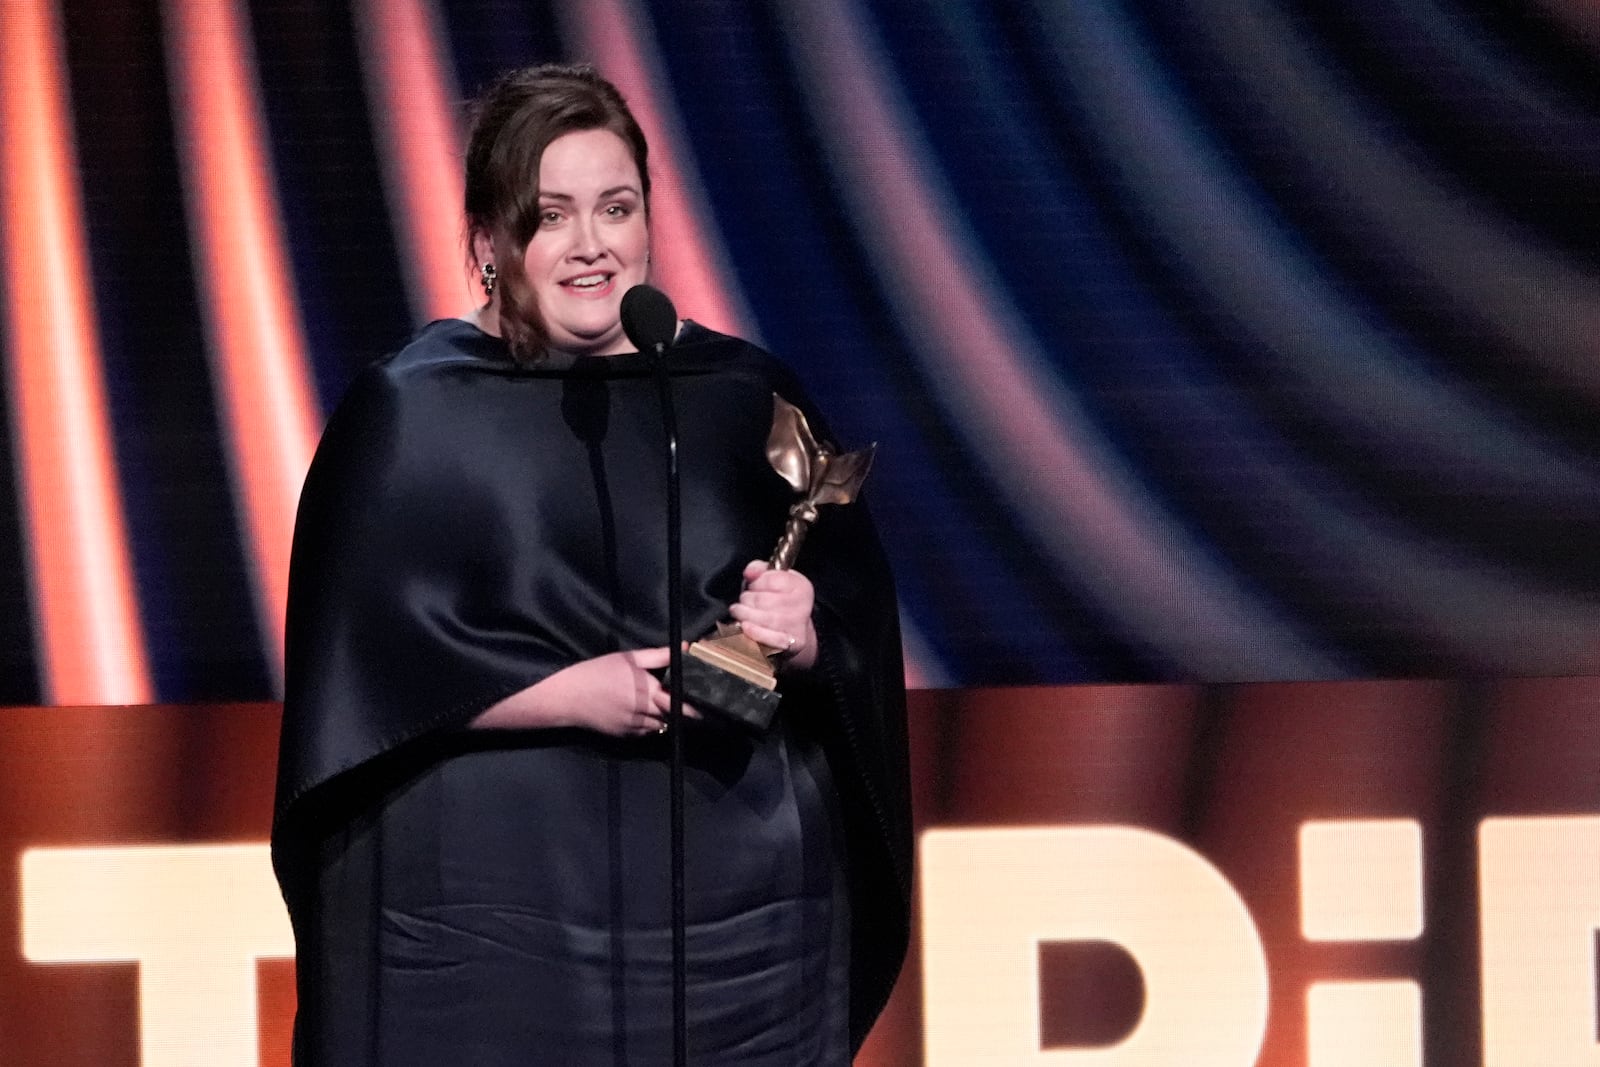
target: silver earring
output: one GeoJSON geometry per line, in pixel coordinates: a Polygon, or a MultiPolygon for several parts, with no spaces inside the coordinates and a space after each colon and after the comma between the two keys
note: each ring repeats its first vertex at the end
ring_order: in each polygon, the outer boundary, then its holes
{"type": "Polygon", "coordinates": [[[485,263],[480,266],[480,281],[486,297],[492,297],[497,283],[498,276],[496,267],[491,263],[485,263]]]}

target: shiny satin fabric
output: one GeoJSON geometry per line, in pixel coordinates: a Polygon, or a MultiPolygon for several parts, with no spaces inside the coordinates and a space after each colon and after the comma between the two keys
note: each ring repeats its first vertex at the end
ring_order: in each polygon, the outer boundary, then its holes
{"type": "MultiPolygon", "coordinates": [[[[597,357],[527,368],[515,365],[500,342],[459,320],[427,326],[403,351],[362,373],[330,421],[303,490],[291,568],[286,695],[273,856],[304,957],[331,936],[325,915],[335,895],[349,908],[351,863],[381,872],[381,857],[349,856],[352,829],[382,818],[387,799],[462,752],[466,722],[492,703],[574,662],[610,651],[665,644],[664,461],[656,386],[645,355],[597,357]]],[[[819,666],[785,682],[784,717],[827,758],[850,857],[851,1044],[859,1045],[892,985],[906,944],[910,856],[903,703],[896,611],[887,565],[864,507],[851,506],[821,522],[799,563],[818,588],[819,666]]],[[[738,595],[743,564],[768,554],[781,532],[791,494],[763,457],[774,390],[819,418],[790,373],[758,348],[690,324],[669,356],[678,408],[683,495],[684,633],[707,632],[738,595]]],[[[302,965],[302,1018],[321,997],[314,967],[302,965]]]]}

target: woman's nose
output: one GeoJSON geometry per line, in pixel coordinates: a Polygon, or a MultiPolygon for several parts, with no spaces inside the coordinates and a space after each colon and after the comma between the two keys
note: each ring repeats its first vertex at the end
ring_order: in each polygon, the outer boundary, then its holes
{"type": "Polygon", "coordinates": [[[571,254],[575,257],[586,261],[596,259],[605,254],[607,250],[594,223],[580,222],[574,234],[574,242],[571,254]]]}

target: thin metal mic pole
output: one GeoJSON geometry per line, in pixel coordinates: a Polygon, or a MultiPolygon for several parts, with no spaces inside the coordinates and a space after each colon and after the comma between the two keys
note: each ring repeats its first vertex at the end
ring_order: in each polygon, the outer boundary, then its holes
{"type": "Polygon", "coordinates": [[[687,1067],[686,944],[686,928],[684,775],[682,695],[678,680],[683,678],[682,653],[682,611],[680,481],[676,414],[665,356],[665,343],[654,345],[655,367],[667,450],[667,552],[669,676],[673,683],[669,694],[670,804],[670,847],[673,1038],[673,1067],[687,1067]]]}

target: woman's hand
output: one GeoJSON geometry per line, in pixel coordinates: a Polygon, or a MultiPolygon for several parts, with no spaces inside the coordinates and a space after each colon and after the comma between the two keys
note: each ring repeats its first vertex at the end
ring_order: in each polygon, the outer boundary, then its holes
{"type": "MultiPolygon", "coordinates": [[[[499,728],[534,728],[579,727],[618,737],[639,736],[666,731],[671,695],[651,671],[667,666],[670,657],[666,646],[606,654],[576,663],[493,705],[471,722],[474,727],[499,728]]],[[[686,704],[683,709],[685,717],[700,718],[700,712],[686,704]]]]}
{"type": "Polygon", "coordinates": [[[803,669],[813,666],[816,662],[817,640],[812,618],[814,595],[812,583],[800,572],[792,570],[771,570],[766,562],[757,560],[746,565],[743,574],[746,586],[739,599],[728,611],[750,637],[768,647],[783,651],[778,663],[803,669]]]}

